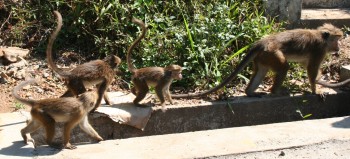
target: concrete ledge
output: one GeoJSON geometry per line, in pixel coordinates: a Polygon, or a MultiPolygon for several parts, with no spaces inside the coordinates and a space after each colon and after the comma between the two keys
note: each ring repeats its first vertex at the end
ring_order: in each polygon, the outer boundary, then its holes
{"type": "Polygon", "coordinates": [[[302,9],[301,14],[300,23],[298,27],[304,28],[317,28],[317,27],[322,25],[325,23],[330,23],[340,28],[344,27],[344,25],[349,26],[350,26],[350,8],[345,8],[325,9],[316,8],[314,9],[302,9]]]}
{"type": "MultiPolygon", "coordinates": [[[[335,140],[347,141],[350,140],[350,116],[315,120],[309,120],[294,122],[279,123],[262,125],[220,129],[203,131],[190,132],[174,134],[162,135],[103,141],[97,144],[83,143],[78,144],[76,150],[58,150],[50,148],[46,146],[41,146],[35,149],[30,145],[24,145],[19,133],[15,133],[18,126],[25,126],[21,118],[13,118],[18,116],[18,114],[10,113],[8,114],[0,114],[0,125],[3,129],[0,133],[2,140],[0,140],[0,158],[54,158],[58,159],[73,158],[151,158],[155,159],[160,158],[177,158],[191,158],[227,156],[238,154],[261,151],[287,149],[300,146],[312,145],[326,141],[335,140]],[[21,124],[16,123],[21,120],[21,124]],[[3,137],[7,137],[5,141],[3,137]]],[[[317,151],[326,151],[324,148],[317,151]]],[[[288,156],[295,159],[295,156],[288,156]]],[[[310,154],[318,153],[314,151],[310,154]]]]}
{"type": "MultiPolygon", "coordinates": [[[[212,102],[208,102],[204,104],[195,106],[168,106],[168,110],[164,113],[159,109],[155,108],[147,125],[144,131],[135,128],[127,125],[121,125],[112,121],[107,117],[94,114],[90,116],[90,122],[99,134],[105,139],[118,139],[134,137],[157,135],[177,133],[206,130],[245,126],[273,123],[303,120],[303,116],[310,114],[312,115],[305,119],[316,119],[350,115],[350,92],[339,92],[327,95],[325,102],[317,95],[301,95],[293,97],[268,97],[260,98],[234,97],[227,101],[212,102]]],[[[71,142],[75,143],[80,142],[91,142],[89,137],[78,128],[74,128],[71,142]]],[[[31,136],[39,143],[44,141],[43,131],[39,131],[31,136]]],[[[61,136],[58,136],[58,141],[61,141],[61,136]]]]}

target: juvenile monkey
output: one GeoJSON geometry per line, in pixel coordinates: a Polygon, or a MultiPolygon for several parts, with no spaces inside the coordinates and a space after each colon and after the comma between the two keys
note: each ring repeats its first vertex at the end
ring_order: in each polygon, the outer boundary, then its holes
{"type": "Polygon", "coordinates": [[[98,141],[104,140],[99,135],[88,122],[88,113],[93,109],[97,99],[98,95],[95,91],[88,91],[76,97],[53,98],[38,100],[26,99],[22,98],[18,95],[18,91],[27,85],[32,83],[36,83],[36,79],[31,79],[21,83],[13,89],[12,93],[15,99],[24,104],[31,106],[31,111],[30,111],[32,118],[29,122],[27,126],[20,131],[26,145],[29,140],[27,136],[28,133],[31,133],[43,126],[46,132],[46,140],[47,144],[53,147],[57,147],[57,145],[52,142],[55,132],[55,122],[62,122],[66,124],[64,124],[63,141],[63,147],[67,149],[74,149],[77,147],[70,144],[69,140],[71,131],[78,123],[80,128],[94,139],[98,141]]]}
{"type": "Polygon", "coordinates": [[[103,96],[107,104],[110,105],[111,103],[108,97],[105,92],[108,87],[113,81],[115,76],[115,72],[113,69],[117,67],[121,63],[121,59],[116,56],[109,56],[102,60],[96,60],[88,62],[78,66],[72,70],[68,71],[65,71],[55,65],[53,61],[52,54],[52,49],[53,43],[62,27],[62,16],[58,11],[54,11],[54,15],[56,16],[57,20],[57,26],[53,33],[52,33],[50,38],[48,44],[46,52],[48,64],[52,68],[54,72],[58,73],[67,83],[67,87],[68,89],[61,97],[77,96],[82,93],[86,92],[86,87],[96,84],[98,91],[98,96],[96,104],[92,111],[96,110],[99,106],[103,96]]]}
{"type": "Polygon", "coordinates": [[[178,65],[171,65],[164,67],[148,67],[137,69],[133,66],[131,59],[131,54],[132,50],[141,40],[145,35],[146,31],[146,27],[144,23],[139,19],[133,18],[132,22],[139,25],[142,29],[142,33],[132,44],[128,49],[127,56],[128,69],[132,74],[132,81],[135,86],[131,89],[132,93],[136,95],[136,97],[133,102],[137,106],[143,106],[139,102],[144,99],[149,90],[149,86],[155,87],[156,94],[161,102],[162,109],[165,110],[165,100],[164,95],[167,97],[171,104],[174,104],[170,93],[169,88],[173,79],[179,80],[182,79],[182,67],[178,65]]]}
{"type": "MultiPolygon", "coordinates": [[[[319,80],[320,68],[321,63],[328,52],[339,51],[338,40],[343,37],[343,32],[338,28],[330,24],[325,24],[315,29],[298,29],[290,30],[271,35],[261,39],[255,43],[253,45],[244,59],[240,62],[235,70],[221,83],[217,86],[201,93],[191,94],[185,94],[173,95],[172,98],[197,97],[204,96],[216,91],[223,87],[237,76],[250,61],[253,61],[253,74],[245,92],[249,96],[260,96],[264,93],[256,93],[255,91],[264,78],[267,72],[271,70],[275,72],[274,82],[270,92],[273,94],[282,94],[280,88],[286,76],[289,66],[288,62],[299,62],[306,68],[311,87],[312,94],[322,93],[316,90],[316,82],[319,80]]],[[[327,84],[330,86],[337,86],[333,84],[327,84]]],[[[318,82],[326,86],[324,82],[318,82]]]]}

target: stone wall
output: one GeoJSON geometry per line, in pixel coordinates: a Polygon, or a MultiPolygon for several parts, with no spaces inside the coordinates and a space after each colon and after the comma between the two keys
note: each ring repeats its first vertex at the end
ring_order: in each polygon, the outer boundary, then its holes
{"type": "Polygon", "coordinates": [[[288,27],[288,28],[292,28],[299,23],[301,15],[302,4],[302,0],[265,0],[264,2],[265,10],[265,14],[269,17],[274,17],[279,21],[285,21],[289,24],[288,27]]]}

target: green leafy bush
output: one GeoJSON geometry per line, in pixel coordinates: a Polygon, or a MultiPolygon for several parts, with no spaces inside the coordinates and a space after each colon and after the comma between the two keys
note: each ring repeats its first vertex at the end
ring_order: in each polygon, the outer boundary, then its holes
{"type": "MultiPolygon", "coordinates": [[[[55,44],[55,50],[65,50],[77,52],[86,57],[99,58],[111,54],[116,54],[125,60],[126,50],[132,42],[140,33],[140,28],[131,23],[130,18],[133,16],[143,20],[148,25],[148,31],[145,38],[133,52],[134,63],[137,68],[151,66],[164,66],[174,63],[184,67],[184,79],[176,82],[175,85],[183,87],[187,90],[198,89],[206,89],[220,83],[225,76],[229,74],[253,42],[265,35],[280,30],[280,24],[264,17],[262,0],[224,0],[200,1],[196,0],[182,1],[178,0],[170,1],[141,0],[129,1],[108,0],[104,1],[86,1],[74,0],[70,1],[54,0],[44,1],[34,0],[29,2],[21,0],[17,2],[5,1],[0,12],[2,25],[0,41],[2,45],[16,45],[33,49],[34,55],[44,56],[48,36],[55,26],[55,19],[52,13],[53,10],[59,10],[64,18],[64,25],[55,44]]],[[[122,64],[122,70],[126,71],[126,64],[122,64]]],[[[246,76],[249,71],[244,71],[241,75],[246,76]]],[[[130,74],[126,74],[123,78],[129,79],[130,74]]]]}

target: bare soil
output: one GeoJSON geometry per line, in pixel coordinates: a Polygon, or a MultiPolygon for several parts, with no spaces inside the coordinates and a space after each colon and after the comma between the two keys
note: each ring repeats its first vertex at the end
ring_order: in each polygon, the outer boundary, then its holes
{"type": "MultiPolygon", "coordinates": [[[[64,93],[66,89],[61,79],[48,68],[45,59],[29,58],[25,60],[27,60],[28,64],[25,69],[27,74],[26,77],[33,77],[42,79],[42,82],[38,85],[30,87],[20,92],[20,95],[25,98],[39,99],[48,98],[54,98],[58,97],[64,93]]],[[[331,54],[323,64],[322,68],[324,76],[329,80],[333,82],[337,81],[339,78],[339,71],[341,66],[349,64],[350,54],[350,37],[346,37],[341,40],[340,47],[340,52],[331,54]]],[[[29,107],[14,101],[14,99],[11,94],[12,89],[21,82],[25,80],[25,78],[20,79],[10,76],[5,82],[0,83],[0,99],[1,103],[0,108],[0,113],[4,113],[9,112],[16,111],[19,109],[25,109],[29,110],[29,107]]],[[[121,89],[120,85],[125,85],[125,81],[117,78],[114,83],[110,86],[109,91],[122,91],[127,92],[129,90],[121,89]]],[[[190,104],[201,103],[203,99],[193,99],[189,100],[182,99],[178,100],[174,100],[179,104],[190,104]]],[[[235,86],[238,92],[229,92],[232,94],[224,94],[227,96],[242,94],[242,90],[244,90],[245,86],[244,84],[240,84],[239,87],[243,88],[237,88],[238,86],[235,86]]],[[[264,87],[260,88],[264,91],[267,91],[271,80],[267,79],[264,87]]],[[[304,83],[305,79],[298,79],[291,81],[294,83],[304,83]]],[[[67,59],[62,61],[69,61],[71,56],[67,56],[67,59]]],[[[74,64],[70,66],[70,67],[74,67],[74,64]]],[[[3,67],[0,71],[4,71],[3,67]]]]}

